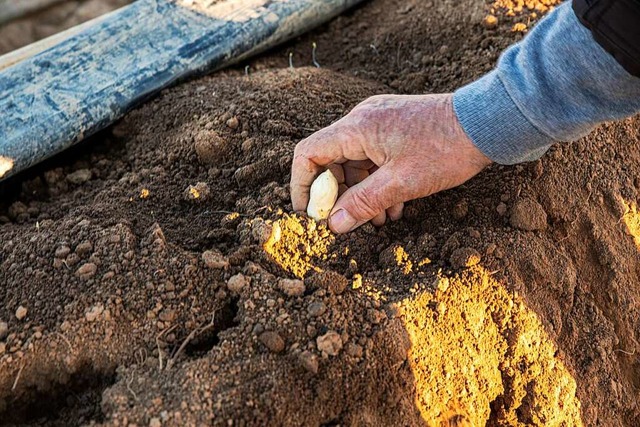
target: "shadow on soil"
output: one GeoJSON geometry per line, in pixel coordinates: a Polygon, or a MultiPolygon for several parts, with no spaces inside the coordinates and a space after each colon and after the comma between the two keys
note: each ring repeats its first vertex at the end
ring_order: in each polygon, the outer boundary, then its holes
{"type": "Polygon", "coordinates": [[[49,384],[46,390],[28,390],[14,401],[7,402],[6,406],[0,413],[0,426],[29,425],[46,425],[50,426],[65,425],[84,425],[91,422],[103,422],[103,415],[101,409],[102,392],[115,383],[116,376],[115,371],[103,372],[96,371],[92,365],[85,365],[65,382],[61,381],[49,384]]]}

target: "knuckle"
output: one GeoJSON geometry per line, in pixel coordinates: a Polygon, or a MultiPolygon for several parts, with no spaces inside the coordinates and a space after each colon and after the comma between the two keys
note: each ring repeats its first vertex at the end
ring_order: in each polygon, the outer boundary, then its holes
{"type": "Polygon", "coordinates": [[[384,209],[380,203],[380,199],[377,195],[370,191],[358,190],[353,193],[352,197],[354,210],[356,211],[357,215],[363,218],[369,219],[374,217],[384,209]]]}

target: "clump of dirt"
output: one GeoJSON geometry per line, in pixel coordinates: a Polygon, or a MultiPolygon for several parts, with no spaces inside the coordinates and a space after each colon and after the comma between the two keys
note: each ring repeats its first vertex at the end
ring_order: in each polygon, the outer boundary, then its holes
{"type": "Polygon", "coordinates": [[[483,21],[491,6],[484,3],[375,0],[306,37],[250,63],[251,71],[230,70],[171,88],[88,142],[0,185],[0,424],[47,425],[452,425],[634,425],[640,414],[640,345],[638,217],[640,163],[638,117],[602,127],[578,143],[554,148],[540,161],[512,167],[494,166],[461,187],[407,204],[404,219],[375,229],[370,223],[347,235],[334,236],[324,225],[292,212],[288,182],[295,143],[341,117],[366,97],[385,92],[417,93],[451,90],[491,69],[501,49],[521,36],[510,29],[518,18],[500,15],[495,27],[488,28],[483,21]],[[317,58],[324,68],[300,67],[312,41],[318,42],[317,58]],[[294,52],[297,68],[289,69],[288,52],[294,52]]]}
{"type": "Polygon", "coordinates": [[[452,279],[443,275],[435,280],[435,292],[421,293],[396,303],[413,345],[409,352],[409,362],[416,381],[417,393],[416,404],[428,425],[452,424],[473,426],[486,424],[488,420],[501,425],[582,425],[580,410],[581,406],[576,394],[576,383],[570,372],[556,356],[556,347],[549,338],[537,315],[528,308],[521,298],[510,293],[490,276],[481,266],[452,279]]]}
{"type": "Polygon", "coordinates": [[[314,264],[314,258],[326,259],[327,249],[333,243],[334,238],[326,224],[317,224],[312,218],[302,218],[296,215],[286,215],[271,224],[258,222],[254,226],[260,240],[264,240],[263,248],[283,270],[291,273],[297,277],[302,278],[310,271],[321,271],[314,264]]]}

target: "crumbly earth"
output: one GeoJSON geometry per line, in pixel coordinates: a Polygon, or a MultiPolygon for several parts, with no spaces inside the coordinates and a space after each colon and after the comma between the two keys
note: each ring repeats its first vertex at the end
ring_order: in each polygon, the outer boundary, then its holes
{"type": "Polygon", "coordinates": [[[523,17],[480,1],[419,1],[373,0],[309,35],[251,62],[248,76],[242,67],[192,81],[167,90],[88,142],[0,185],[0,425],[145,425],[478,426],[552,425],[635,426],[640,416],[640,215],[638,208],[640,181],[640,118],[604,125],[577,143],[555,147],[539,161],[514,167],[493,166],[461,187],[407,205],[404,220],[377,228],[367,225],[349,235],[335,236],[322,224],[291,212],[288,185],[292,152],[297,141],[338,119],[364,98],[379,93],[421,93],[450,91],[490,70],[502,50],[523,35],[512,29],[523,17]],[[310,67],[312,41],[322,68],[310,67]],[[293,52],[294,69],[289,68],[289,52],[293,52]],[[492,12],[498,23],[485,20],[492,12]]]}

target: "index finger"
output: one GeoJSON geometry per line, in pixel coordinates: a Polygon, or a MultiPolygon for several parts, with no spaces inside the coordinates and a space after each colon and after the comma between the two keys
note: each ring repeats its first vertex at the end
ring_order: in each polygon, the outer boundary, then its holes
{"type": "Polygon", "coordinates": [[[314,179],[329,165],[333,163],[343,163],[348,160],[363,160],[368,159],[359,141],[359,136],[352,130],[342,126],[338,122],[317,132],[297,144],[294,154],[290,187],[293,208],[296,212],[305,210],[309,201],[309,192],[314,179]]]}

